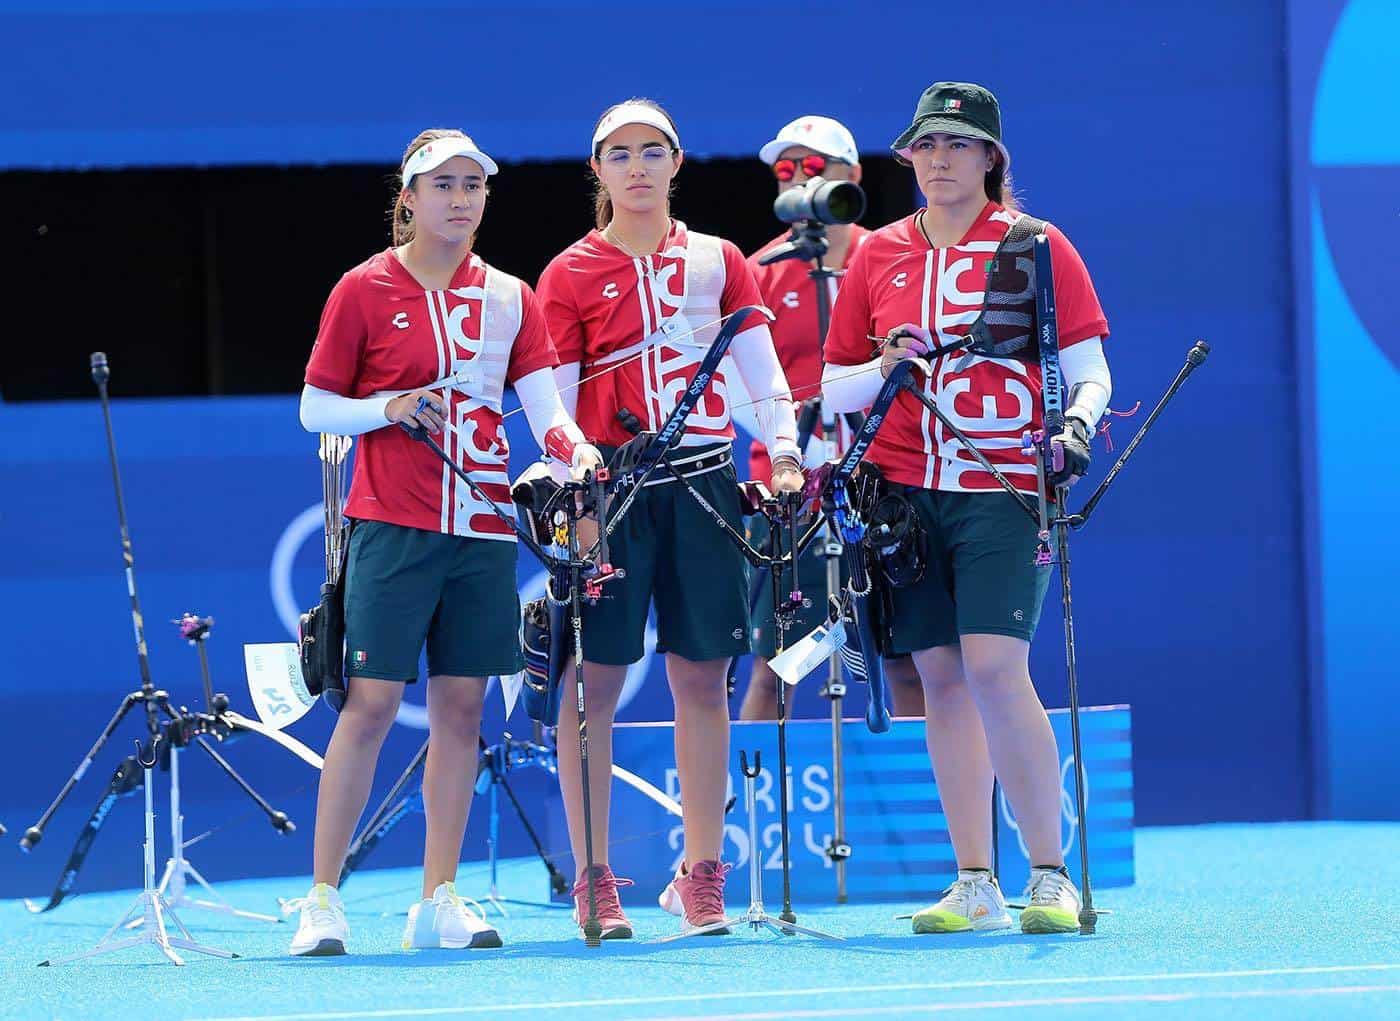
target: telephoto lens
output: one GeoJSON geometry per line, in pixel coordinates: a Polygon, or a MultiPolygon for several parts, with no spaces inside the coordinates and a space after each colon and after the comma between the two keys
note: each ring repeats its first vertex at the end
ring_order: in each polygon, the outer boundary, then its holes
{"type": "Polygon", "coordinates": [[[863,215],[866,207],[866,198],[860,186],[850,181],[827,181],[820,177],[814,177],[802,186],[782,192],[774,201],[774,214],[785,223],[814,220],[828,225],[853,223],[863,215]]]}

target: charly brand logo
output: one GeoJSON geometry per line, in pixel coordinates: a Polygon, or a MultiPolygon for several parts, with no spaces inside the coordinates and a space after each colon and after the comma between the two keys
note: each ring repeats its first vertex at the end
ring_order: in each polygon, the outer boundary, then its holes
{"type": "Polygon", "coordinates": [[[401,311],[392,316],[392,325],[401,330],[405,330],[410,327],[410,323],[407,312],[401,311]]]}
{"type": "Polygon", "coordinates": [[[799,296],[797,291],[788,291],[783,296],[781,300],[783,305],[789,308],[795,308],[799,307],[799,296]]]}
{"type": "Polygon", "coordinates": [[[899,288],[905,287],[907,283],[908,273],[906,272],[901,272],[891,279],[892,286],[899,288]]]}
{"type": "Polygon", "coordinates": [[[603,297],[610,299],[616,299],[619,295],[618,285],[614,282],[608,282],[601,291],[603,297]]]}
{"type": "MultiPolygon", "coordinates": [[[[1072,755],[1063,760],[1060,771],[1060,811],[1062,823],[1062,854],[1068,855],[1074,845],[1079,820],[1073,791],[1074,777],[1074,759],[1072,755]]],[[[1029,852],[1019,825],[1007,800],[1004,788],[998,786],[998,807],[1004,822],[1015,833],[1022,855],[1029,859],[1029,852]]],[[[1084,804],[1088,810],[1090,791],[1086,768],[1085,777],[1084,804]]]]}

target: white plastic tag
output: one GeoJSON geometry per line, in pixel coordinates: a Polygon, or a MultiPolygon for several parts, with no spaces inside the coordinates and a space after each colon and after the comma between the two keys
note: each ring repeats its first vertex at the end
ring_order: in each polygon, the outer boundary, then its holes
{"type": "Polygon", "coordinates": [[[309,692],[302,676],[296,643],[244,644],[245,670],[252,700],[258,717],[267,725],[279,730],[304,716],[316,700],[309,692]]]}
{"type": "Polygon", "coordinates": [[[846,644],[846,629],[843,625],[827,623],[820,626],[769,661],[770,668],[789,685],[795,685],[810,672],[837,652],[846,644]]]}
{"type": "Polygon", "coordinates": [[[521,692],[523,688],[525,675],[524,671],[509,675],[501,675],[499,679],[505,706],[505,718],[508,720],[512,714],[521,692]]]}

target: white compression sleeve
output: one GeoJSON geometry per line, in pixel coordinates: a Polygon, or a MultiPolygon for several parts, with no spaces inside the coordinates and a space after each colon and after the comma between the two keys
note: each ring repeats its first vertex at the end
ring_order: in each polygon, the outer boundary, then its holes
{"type": "Polygon", "coordinates": [[[881,357],[877,357],[871,361],[860,365],[844,365],[828,364],[824,366],[822,381],[822,397],[825,404],[837,414],[862,411],[871,405],[884,382],[881,372],[881,357]]]}
{"type": "MultiPolygon", "coordinates": [[[[1105,413],[1112,391],[1112,384],[1100,337],[1093,337],[1061,350],[1061,372],[1075,399],[1068,411],[1092,427],[1105,413]]],[[[824,367],[822,387],[824,400],[838,413],[863,410],[873,401],[884,381],[880,371],[881,359],[877,357],[863,365],[848,366],[829,364],[824,367]]]]}
{"type": "Polygon", "coordinates": [[[755,405],[731,356],[727,356],[722,365],[729,392],[730,410],[732,421],[750,435],[762,442],[762,430],[755,411],[755,405]]]}
{"type": "Polygon", "coordinates": [[[300,403],[300,422],[307,431],[352,436],[361,435],[389,424],[386,409],[394,394],[374,396],[360,399],[352,398],[306,384],[302,392],[300,403]]]}
{"type": "Polygon", "coordinates": [[[1072,402],[1066,410],[1066,415],[1076,417],[1092,431],[1106,412],[1112,391],[1112,381],[1100,337],[1096,336],[1062,349],[1060,353],[1061,371],[1072,402]]]}
{"type": "Polygon", "coordinates": [[[753,408],[760,430],[760,437],[766,447],[771,460],[786,456],[802,462],[796,443],[797,429],[790,389],[774,349],[771,331],[765,323],[745,330],[733,339],[730,351],[742,382],[753,399],[753,408]]]}
{"type": "Polygon", "coordinates": [[[557,384],[555,369],[541,368],[515,381],[514,386],[534,437],[542,450],[557,460],[572,466],[574,451],[587,441],[567,410],[557,384]]]}
{"type": "Polygon", "coordinates": [[[559,365],[554,371],[555,380],[565,409],[571,418],[576,418],[579,393],[579,383],[581,376],[581,364],[577,362],[570,362],[559,365]]]}

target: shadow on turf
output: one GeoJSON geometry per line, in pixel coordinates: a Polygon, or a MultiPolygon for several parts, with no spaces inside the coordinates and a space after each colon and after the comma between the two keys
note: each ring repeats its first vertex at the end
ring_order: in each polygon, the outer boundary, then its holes
{"type": "MultiPolygon", "coordinates": [[[[243,959],[292,967],[326,967],[385,966],[413,969],[461,966],[477,959],[552,959],[583,960],[592,956],[633,959],[655,958],[663,964],[667,954],[676,951],[744,949],[744,944],[752,942],[776,946],[790,941],[775,936],[753,937],[738,935],[729,938],[699,939],[663,944],[639,940],[610,942],[592,952],[576,939],[510,945],[497,950],[392,952],[306,960],[293,959],[284,955],[252,956],[243,959]]],[[[906,956],[913,949],[934,952],[980,950],[1021,944],[1033,950],[1032,959],[1038,960],[1061,952],[1074,938],[1072,934],[1064,936],[1027,935],[1013,932],[924,936],[903,933],[854,936],[839,944],[793,939],[792,946],[814,949],[823,948],[833,953],[880,956],[906,956]]],[[[704,967],[728,967],[728,961],[703,962],[690,958],[686,965],[704,967]]]]}

